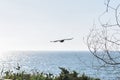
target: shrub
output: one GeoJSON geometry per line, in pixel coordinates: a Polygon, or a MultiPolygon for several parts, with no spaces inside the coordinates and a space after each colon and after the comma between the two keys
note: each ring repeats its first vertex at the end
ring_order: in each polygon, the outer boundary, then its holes
{"type": "Polygon", "coordinates": [[[75,71],[70,71],[64,68],[60,67],[59,68],[61,71],[61,73],[57,76],[52,75],[54,74],[48,73],[47,74],[42,72],[42,73],[37,72],[33,74],[26,74],[25,71],[24,71],[17,73],[12,73],[14,72],[9,70],[5,72],[5,74],[4,78],[8,79],[17,80],[101,80],[97,78],[92,78],[87,76],[84,74],[80,75],[82,76],[78,75],[79,74],[75,71]]]}

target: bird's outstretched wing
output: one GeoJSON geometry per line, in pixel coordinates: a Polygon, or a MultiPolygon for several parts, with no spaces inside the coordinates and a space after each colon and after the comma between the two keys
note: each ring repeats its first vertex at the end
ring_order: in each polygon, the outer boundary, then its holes
{"type": "Polygon", "coordinates": [[[61,40],[56,40],[54,41],[49,41],[52,42],[59,42],[61,40]]]}
{"type": "Polygon", "coordinates": [[[65,40],[72,40],[74,38],[68,38],[66,39],[62,39],[65,40]]]}

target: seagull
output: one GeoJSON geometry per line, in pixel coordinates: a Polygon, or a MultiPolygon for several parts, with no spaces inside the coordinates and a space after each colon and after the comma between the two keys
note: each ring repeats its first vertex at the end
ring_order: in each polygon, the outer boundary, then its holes
{"type": "Polygon", "coordinates": [[[58,42],[62,43],[66,40],[72,40],[74,38],[66,38],[68,39],[64,39],[52,41],[49,42],[58,42]]]}

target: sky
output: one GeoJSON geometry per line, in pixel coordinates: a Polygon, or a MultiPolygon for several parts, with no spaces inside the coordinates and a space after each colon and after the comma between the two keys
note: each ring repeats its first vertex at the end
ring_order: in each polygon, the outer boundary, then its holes
{"type": "Polygon", "coordinates": [[[105,10],[104,0],[0,0],[0,51],[6,51],[27,50],[33,50],[37,51],[42,50],[76,50],[74,51],[81,50],[88,50],[84,40],[82,38],[86,37],[93,24],[93,22],[97,20],[99,15],[105,10]],[[71,38],[72,37],[75,39],[68,41],[63,42],[65,43],[51,43],[50,41],[67,38],[71,38]]]}

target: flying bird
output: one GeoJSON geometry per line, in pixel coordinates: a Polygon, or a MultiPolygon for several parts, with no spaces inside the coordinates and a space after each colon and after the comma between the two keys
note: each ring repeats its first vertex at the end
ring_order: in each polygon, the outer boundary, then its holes
{"type": "Polygon", "coordinates": [[[66,38],[68,39],[64,39],[52,41],[49,42],[58,42],[62,43],[67,40],[72,40],[74,38],[66,38]]]}

